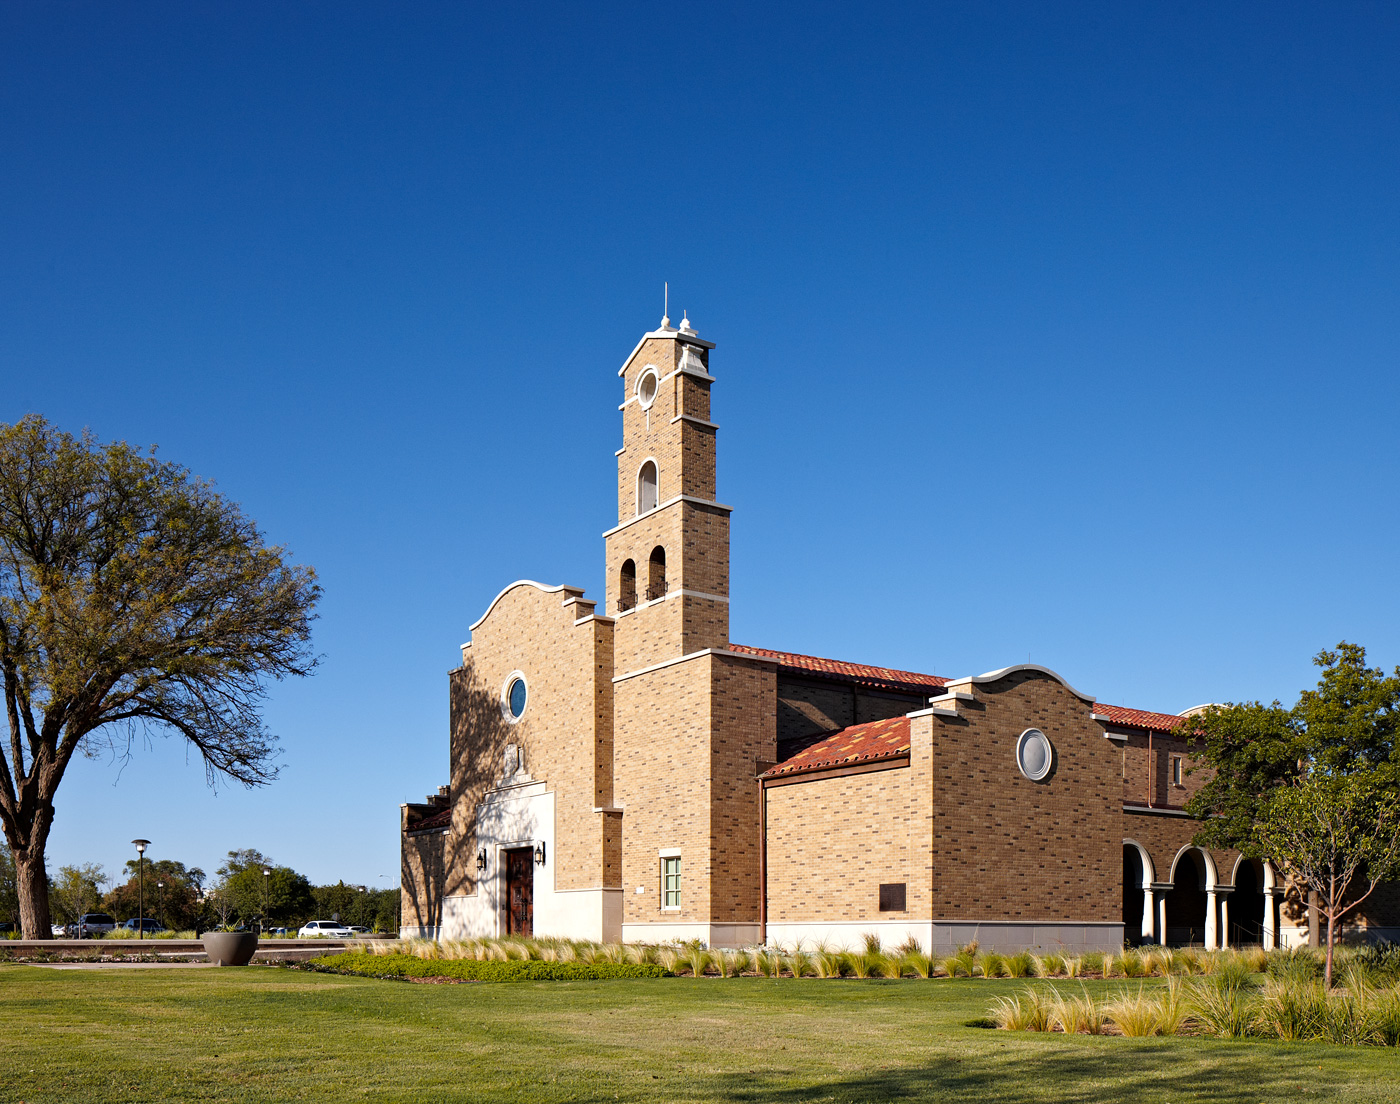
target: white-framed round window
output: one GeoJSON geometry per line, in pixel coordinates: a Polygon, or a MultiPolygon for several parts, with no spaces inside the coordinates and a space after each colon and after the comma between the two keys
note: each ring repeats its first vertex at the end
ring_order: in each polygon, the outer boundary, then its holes
{"type": "Polygon", "coordinates": [[[516,723],[521,719],[528,703],[528,686],[524,674],[518,670],[512,672],[503,683],[501,694],[501,708],[504,719],[509,723],[516,723]]]}
{"type": "Polygon", "coordinates": [[[636,389],[636,395],[642,409],[647,410],[655,402],[659,386],[659,376],[656,367],[652,365],[647,365],[637,380],[636,389]]]}
{"type": "Polygon", "coordinates": [[[1016,762],[1019,769],[1026,778],[1033,781],[1043,781],[1049,774],[1054,762],[1054,753],[1052,745],[1044,733],[1036,728],[1028,728],[1019,737],[1016,747],[1016,762]]]}

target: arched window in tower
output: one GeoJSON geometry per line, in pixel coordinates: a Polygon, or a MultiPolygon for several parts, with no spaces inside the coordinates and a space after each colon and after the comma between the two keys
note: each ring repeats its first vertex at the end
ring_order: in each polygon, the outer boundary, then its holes
{"type": "Polygon", "coordinates": [[[658,489],[657,470],[655,462],[651,460],[647,460],[640,469],[637,482],[637,513],[640,514],[656,508],[658,504],[658,489]]]}
{"type": "Polygon", "coordinates": [[[617,606],[618,611],[622,612],[633,608],[636,604],[637,599],[636,582],[636,569],[635,562],[631,559],[627,559],[622,565],[620,572],[617,606]]]}
{"type": "Polygon", "coordinates": [[[666,572],[666,560],[664,548],[658,545],[651,553],[649,560],[649,571],[646,597],[648,601],[653,601],[664,597],[667,591],[666,572]]]}

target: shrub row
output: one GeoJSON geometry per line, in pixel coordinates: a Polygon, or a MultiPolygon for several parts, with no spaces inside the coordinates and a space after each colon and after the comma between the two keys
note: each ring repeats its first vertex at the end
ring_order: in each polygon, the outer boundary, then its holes
{"type": "Polygon", "coordinates": [[[450,978],[488,982],[593,980],[627,978],[653,978],[667,976],[667,971],[655,964],[589,964],[577,962],[547,962],[536,960],[518,960],[426,959],[407,954],[374,954],[362,952],[349,952],[312,960],[309,964],[316,969],[339,973],[378,977],[450,978]]]}
{"type": "MultiPolygon", "coordinates": [[[[351,947],[380,955],[406,954],[429,960],[529,960],[599,964],[655,964],[676,975],[733,977],[744,975],[796,978],[982,977],[987,978],[1135,978],[1250,973],[1312,977],[1321,975],[1321,957],[1310,949],[1268,952],[1256,947],[1235,951],[1207,952],[1193,948],[1150,947],[1113,952],[1009,954],[981,951],[975,942],[950,955],[928,955],[914,940],[886,951],[872,935],[860,951],[836,950],[825,945],[711,950],[697,942],[670,944],[596,943],[563,939],[483,938],[441,942],[424,940],[376,941],[351,947]]],[[[1339,968],[1353,963],[1365,969],[1372,983],[1391,984],[1400,980],[1400,955],[1394,948],[1338,949],[1339,968]]]]}

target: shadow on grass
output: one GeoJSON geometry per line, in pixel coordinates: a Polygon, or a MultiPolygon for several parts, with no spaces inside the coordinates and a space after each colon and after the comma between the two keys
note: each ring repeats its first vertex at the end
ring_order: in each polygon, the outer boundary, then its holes
{"type": "MultiPolygon", "coordinates": [[[[1226,1047],[1204,1040],[1188,1049],[1124,1043],[1091,1051],[1051,1050],[1036,1052],[1018,1046],[999,1056],[941,1057],[926,1066],[879,1069],[845,1077],[775,1085],[758,1075],[716,1075],[703,1085],[702,1097],[742,1104],[827,1101],[880,1102],[912,1100],[961,1101],[1002,1104],[1080,1104],[1107,1101],[1211,1101],[1220,1104],[1248,1104],[1294,1097],[1304,1088],[1309,1099],[1336,1098],[1316,1060],[1323,1056],[1282,1046],[1250,1054],[1247,1043],[1226,1047]]],[[[787,1076],[801,1080],[802,1070],[792,1069],[787,1076]]]]}

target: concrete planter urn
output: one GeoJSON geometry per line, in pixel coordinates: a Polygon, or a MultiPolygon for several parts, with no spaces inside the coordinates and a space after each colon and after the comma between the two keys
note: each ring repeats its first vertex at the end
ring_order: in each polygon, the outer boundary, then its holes
{"type": "Polygon", "coordinates": [[[243,966],[248,964],[253,957],[258,945],[258,937],[257,933],[235,932],[211,932],[203,934],[202,941],[208,961],[219,966],[243,966]]]}

